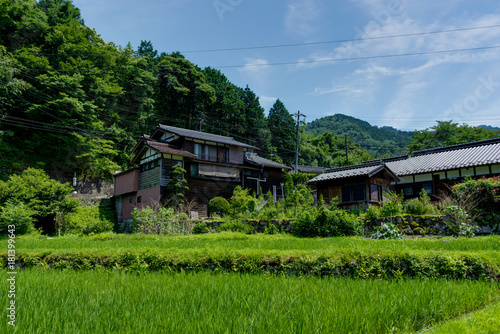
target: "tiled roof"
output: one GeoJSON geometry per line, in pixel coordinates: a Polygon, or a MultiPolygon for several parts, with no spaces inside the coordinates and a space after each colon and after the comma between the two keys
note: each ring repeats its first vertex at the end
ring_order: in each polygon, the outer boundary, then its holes
{"type": "Polygon", "coordinates": [[[398,161],[386,162],[387,165],[396,175],[401,176],[425,173],[441,171],[453,169],[462,168],[500,163],[500,138],[488,140],[463,144],[440,148],[414,152],[414,156],[398,161]]]}
{"type": "Polygon", "coordinates": [[[160,124],[159,127],[162,130],[172,133],[181,137],[185,137],[190,138],[219,143],[238,146],[248,148],[256,148],[252,146],[235,140],[231,137],[212,134],[198,131],[181,128],[160,124]]]}
{"type": "Polygon", "coordinates": [[[250,163],[261,166],[273,168],[281,168],[291,170],[292,168],[288,166],[275,162],[259,156],[255,153],[247,153],[245,156],[245,160],[250,163]]]}
{"type": "Polygon", "coordinates": [[[153,149],[157,150],[158,152],[168,154],[177,155],[189,158],[196,158],[196,155],[193,154],[187,151],[177,148],[174,147],[167,143],[163,143],[154,141],[146,141],[145,144],[153,149]]]}
{"type": "Polygon", "coordinates": [[[397,181],[398,177],[384,164],[372,164],[366,165],[358,165],[347,167],[343,167],[330,170],[313,178],[308,182],[318,182],[331,180],[338,179],[348,178],[358,176],[372,176],[385,169],[391,174],[392,174],[397,181]]]}
{"type": "Polygon", "coordinates": [[[312,166],[308,166],[298,165],[297,168],[299,172],[306,173],[318,173],[316,174],[324,173],[326,169],[327,168],[322,167],[312,166]]]}

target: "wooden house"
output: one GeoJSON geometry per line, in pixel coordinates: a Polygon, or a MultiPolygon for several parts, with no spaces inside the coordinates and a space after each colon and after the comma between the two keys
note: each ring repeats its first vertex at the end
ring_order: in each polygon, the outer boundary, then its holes
{"type": "Polygon", "coordinates": [[[283,172],[287,167],[260,157],[252,152],[255,147],[235,140],[229,137],[164,125],[160,124],[150,136],[144,136],[133,149],[134,156],[132,163],[140,167],[115,174],[115,195],[119,220],[130,220],[133,208],[160,203],[168,202],[167,189],[172,166],[178,164],[186,170],[185,177],[189,189],[185,194],[186,199],[194,205],[191,210],[195,216],[204,217],[208,216],[208,202],[213,198],[218,196],[230,198],[235,187],[239,185],[251,189],[258,194],[261,188],[266,191],[281,183],[283,172]]]}
{"type": "Polygon", "coordinates": [[[390,188],[391,183],[399,181],[399,179],[385,164],[371,163],[373,164],[358,165],[333,169],[317,176],[308,182],[316,184],[318,198],[322,197],[326,203],[330,203],[335,200],[339,201],[340,207],[347,210],[351,209],[358,210],[366,210],[369,205],[377,205],[384,199],[384,195],[390,188]]]}

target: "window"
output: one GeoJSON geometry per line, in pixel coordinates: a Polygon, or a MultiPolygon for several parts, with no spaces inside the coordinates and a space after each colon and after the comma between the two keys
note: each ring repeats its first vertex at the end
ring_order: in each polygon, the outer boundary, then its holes
{"type": "Polygon", "coordinates": [[[144,172],[155,168],[161,165],[161,160],[157,160],[153,161],[140,165],[140,172],[144,172]]]}
{"type": "Polygon", "coordinates": [[[404,186],[404,196],[413,196],[413,186],[411,185],[408,185],[404,186]]]}
{"type": "Polygon", "coordinates": [[[366,199],[366,191],[364,183],[359,185],[345,186],[342,187],[342,203],[355,202],[365,201],[366,199]]]}
{"type": "Polygon", "coordinates": [[[138,196],[137,199],[137,203],[141,203],[142,201],[142,196],[138,196]]]}
{"type": "Polygon", "coordinates": [[[205,160],[209,160],[210,155],[209,152],[209,146],[204,144],[195,143],[194,146],[194,154],[196,155],[198,159],[205,160]]]}
{"type": "Polygon", "coordinates": [[[199,174],[199,168],[198,164],[191,164],[190,167],[190,175],[193,176],[198,176],[199,174]]]}

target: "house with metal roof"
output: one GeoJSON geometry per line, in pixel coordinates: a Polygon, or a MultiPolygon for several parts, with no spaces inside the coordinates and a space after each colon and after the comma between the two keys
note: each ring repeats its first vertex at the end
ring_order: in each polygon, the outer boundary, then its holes
{"type": "Polygon", "coordinates": [[[402,159],[393,159],[393,161],[385,161],[386,165],[401,179],[393,184],[393,188],[398,192],[403,191],[405,198],[417,197],[420,192],[423,188],[427,193],[434,196],[438,196],[442,193],[448,191],[450,186],[461,181],[467,176],[475,178],[496,176],[500,175],[500,138],[486,140],[432,149],[416,151],[410,156],[402,159]]]}
{"type": "Polygon", "coordinates": [[[262,188],[264,192],[276,190],[276,197],[281,193],[280,184],[285,170],[291,168],[261,157],[252,152],[256,147],[235,140],[234,138],[160,124],[150,136],[144,136],[137,144],[132,151],[133,155],[132,163],[140,167],[115,174],[115,194],[118,216],[120,220],[130,219],[132,210],[136,207],[143,207],[157,203],[168,202],[167,191],[172,166],[179,165],[187,171],[184,177],[189,189],[185,194],[185,198],[193,204],[192,213],[196,216],[205,218],[208,214],[208,202],[213,198],[219,196],[227,198],[231,197],[235,187],[240,185],[244,188],[249,188],[258,194],[262,188]]]}
{"type": "Polygon", "coordinates": [[[328,170],[309,181],[317,185],[318,193],[328,202],[337,197],[343,207],[360,209],[379,202],[384,198],[384,192],[391,190],[398,192],[403,192],[405,198],[417,197],[423,188],[434,199],[448,191],[451,185],[460,182],[467,176],[476,178],[481,177],[490,177],[500,175],[500,138],[493,139],[413,152],[412,156],[403,156],[365,162],[359,165],[328,170]]]}
{"type": "Polygon", "coordinates": [[[384,200],[384,196],[389,190],[392,183],[400,180],[386,164],[376,163],[366,164],[330,169],[314,178],[308,182],[316,184],[318,198],[321,196],[326,203],[330,203],[335,200],[339,201],[340,206],[344,209],[364,210],[371,205],[376,205],[384,200]]]}

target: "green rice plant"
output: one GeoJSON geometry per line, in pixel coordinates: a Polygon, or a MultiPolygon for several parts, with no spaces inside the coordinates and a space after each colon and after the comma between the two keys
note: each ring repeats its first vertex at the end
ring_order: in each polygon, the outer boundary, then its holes
{"type": "Polygon", "coordinates": [[[450,320],[439,323],[432,327],[426,328],[419,333],[423,334],[425,333],[430,334],[495,334],[499,332],[500,324],[500,302],[495,302],[483,308],[471,313],[466,314],[450,320]]]}
{"type": "Polygon", "coordinates": [[[245,233],[247,234],[252,232],[252,227],[249,225],[245,223],[238,221],[227,221],[229,222],[225,222],[219,226],[218,226],[217,230],[220,232],[228,231],[235,232],[245,233]]]}
{"type": "MultiPolygon", "coordinates": [[[[497,299],[498,293],[493,285],[487,282],[413,279],[409,280],[363,280],[336,278],[272,277],[253,275],[197,273],[193,274],[152,274],[139,271],[130,273],[91,271],[79,272],[71,271],[23,270],[16,275],[16,283],[19,288],[16,292],[16,330],[20,333],[264,333],[365,333],[412,332],[481,307],[497,299]]],[[[0,324],[0,332],[9,333],[5,319],[0,324]]],[[[0,301],[4,306],[9,302],[7,294],[1,294],[0,301]]],[[[8,282],[2,279],[1,288],[6,292],[8,282]]]]}

